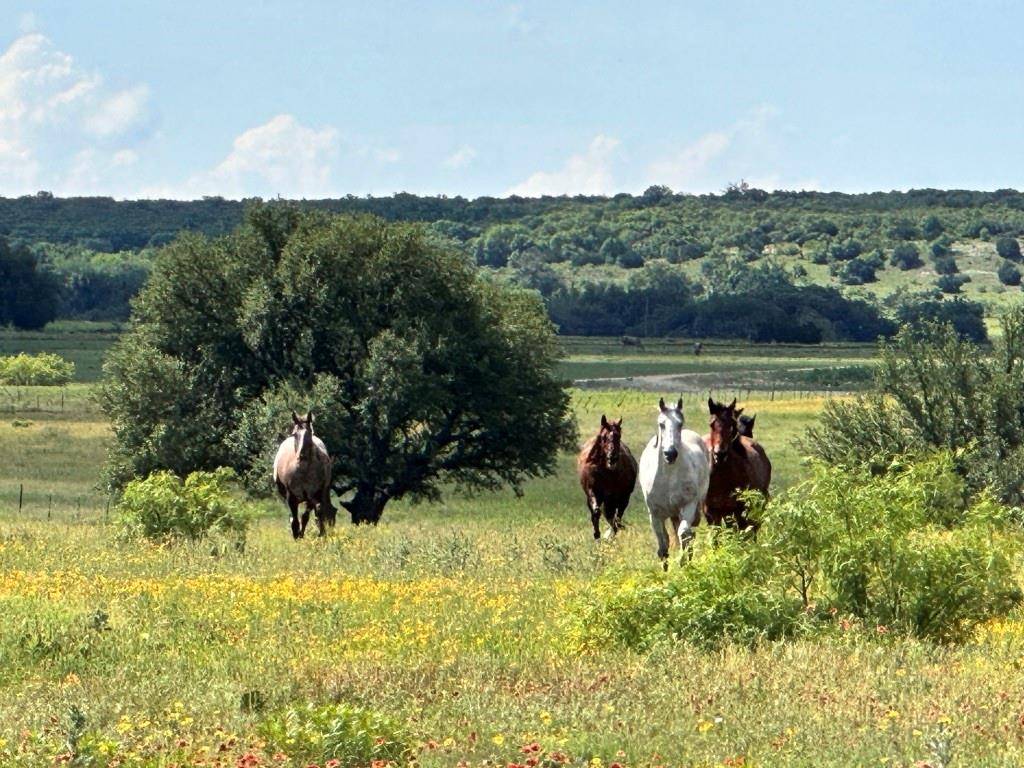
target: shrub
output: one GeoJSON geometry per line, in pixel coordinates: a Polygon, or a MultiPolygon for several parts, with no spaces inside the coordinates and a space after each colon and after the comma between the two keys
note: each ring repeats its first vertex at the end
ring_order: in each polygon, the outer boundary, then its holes
{"type": "Polygon", "coordinates": [[[270,747],[287,755],[294,764],[319,763],[336,760],[341,767],[348,768],[373,764],[406,764],[412,755],[408,736],[387,717],[375,711],[357,706],[340,703],[318,706],[308,705],[293,707],[269,717],[260,724],[259,731],[270,747]]]}
{"type": "Polygon", "coordinates": [[[748,643],[831,629],[834,615],[856,618],[873,629],[877,625],[918,637],[942,642],[967,639],[977,624],[1010,611],[1023,599],[1010,564],[1020,536],[1009,524],[1009,511],[984,494],[972,500],[955,468],[956,457],[946,451],[909,461],[901,457],[879,476],[866,467],[853,468],[815,463],[810,479],[781,495],[765,509],[760,495],[750,497],[751,512],[763,522],[756,540],[725,530],[702,531],[692,561],[665,575],[653,570],[640,573],[615,572],[595,582],[579,612],[574,635],[580,647],[617,645],[645,651],[661,642],[681,641],[710,647],[725,641],[748,643]]]}
{"type": "Polygon", "coordinates": [[[869,257],[858,256],[845,263],[836,273],[840,282],[846,285],[860,285],[877,281],[876,271],[877,267],[875,261],[869,257]]]}
{"type": "Polygon", "coordinates": [[[946,237],[941,237],[931,244],[930,251],[933,258],[944,256],[948,255],[952,253],[952,241],[946,237]]]}
{"type": "Polygon", "coordinates": [[[725,640],[752,643],[760,639],[775,639],[795,634],[803,607],[795,596],[786,596],[784,585],[772,582],[772,563],[761,548],[753,546],[727,531],[721,531],[714,546],[705,546],[703,534],[695,556],[688,564],[665,575],[655,571],[636,573],[613,572],[595,582],[578,617],[574,634],[579,644],[588,647],[624,646],[637,650],[646,650],[661,642],[678,640],[711,647],[725,640]]]}
{"type": "Polygon", "coordinates": [[[956,274],[942,274],[936,281],[936,285],[943,293],[950,294],[955,294],[959,293],[962,286],[972,280],[969,276],[956,274]]]}
{"type": "Polygon", "coordinates": [[[891,263],[895,266],[904,271],[922,266],[922,261],[917,247],[911,243],[901,243],[895,247],[890,258],[891,263]]]}
{"type": "Polygon", "coordinates": [[[1001,319],[1002,331],[990,351],[960,337],[951,326],[929,323],[905,327],[891,344],[883,347],[873,392],[851,401],[826,403],[818,426],[808,432],[804,447],[814,456],[832,464],[850,466],[872,465],[881,470],[903,452],[939,448],[959,451],[956,467],[974,492],[988,487],[1003,502],[1018,505],[1024,502],[1024,308],[1014,308],[1001,319]]]}
{"type": "Polygon", "coordinates": [[[996,244],[996,249],[999,256],[1012,261],[1019,262],[1022,260],[1022,256],[1019,244],[1016,238],[1007,236],[1002,236],[997,239],[996,244]]]}
{"type": "Polygon", "coordinates": [[[65,385],[72,379],[75,369],[74,363],[66,360],[55,354],[45,353],[34,355],[21,353],[14,356],[0,357],[0,384],[24,386],[37,385],[65,385]]]}
{"type": "Polygon", "coordinates": [[[999,280],[1003,285],[1018,286],[1021,282],[1021,271],[1016,267],[1012,261],[1005,259],[998,268],[997,275],[999,280]]]}
{"type": "Polygon", "coordinates": [[[127,484],[116,510],[122,537],[130,539],[142,537],[153,540],[169,540],[178,539],[197,540],[215,532],[228,536],[239,545],[243,544],[249,519],[252,514],[249,506],[233,497],[226,486],[236,477],[231,469],[222,468],[213,472],[193,472],[184,481],[169,471],[156,472],[143,479],[134,480],[127,484]]]}
{"type": "Polygon", "coordinates": [[[985,494],[967,504],[964,483],[955,470],[956,458],[946,451],[907,464],[898,459],[879,477],[869,470],[817,465],[812,479],[784,494],[765,511],[759,543],[771,552],[789,589],[807,607],[814,605],[915,636],[938,641],[965,640],[980,622],[1008,612],[1023,599],[1011,566],[1013,535],[1008,532],[1008,511],[985,494]]]}
{"type": "Polygon", "coordinates": [[[959,270],[956,260],[951,254],[946,254],[939,256],[934,256],[932,260],[934,268],[937,274],[942,275],[950,275],[957,274],[959,270]]]}

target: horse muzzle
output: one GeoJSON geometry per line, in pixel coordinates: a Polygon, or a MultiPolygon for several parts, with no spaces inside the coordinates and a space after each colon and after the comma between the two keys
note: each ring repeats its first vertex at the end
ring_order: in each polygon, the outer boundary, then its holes
{"type": "Polygon", "coordinates": [[[664,456],[667,463],[672,464],[678,457],[678,450],[673,447],[664,451],[664,456]]]}

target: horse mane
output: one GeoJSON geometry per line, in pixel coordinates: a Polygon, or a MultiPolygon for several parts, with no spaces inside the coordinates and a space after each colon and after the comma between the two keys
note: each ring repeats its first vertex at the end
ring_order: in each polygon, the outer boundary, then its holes
{"type": "Polygon", "coordinates": [[[603,430],[600,428],[594,438],[592,438],[592,444],[586,458],[587,463],[598,465],[601,463],[601,442],[600,438],[603,430]]]}

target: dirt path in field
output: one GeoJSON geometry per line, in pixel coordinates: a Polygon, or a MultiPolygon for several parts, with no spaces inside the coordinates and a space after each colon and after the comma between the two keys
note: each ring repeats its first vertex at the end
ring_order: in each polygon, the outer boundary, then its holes
{"type": "Polygon", "coordinates": [[[660,374],[623,377],[589,378],[573,380],[574,386],[584,389],[636,389],[644,391],[697,392],[726,389],[796,389],[801,387],[793,382],[779,381],[778,376],[788,374],[813,371],[814,367],[755,370],[728,372],[724,371],[678,374],[660,374]]]}

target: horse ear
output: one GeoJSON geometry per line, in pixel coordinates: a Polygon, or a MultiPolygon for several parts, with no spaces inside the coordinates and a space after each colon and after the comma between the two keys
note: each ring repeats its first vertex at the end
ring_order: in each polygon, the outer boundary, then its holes
{"type": "Polygon", "coordinates": [[[297,414],[294,410],[292,410],[291,415],[294,423],[299,424],[300,420],[297,414]]]}
{"type": "Polygon", "coordinates": [[[744,410],[743,408],[740,408],[735,411],[735,415],[738,417],[742,414],[744,410]]]}
{"type": "Polygon", "coordinates": [[[735,408],[737,401],[735,397],[734,399],[726,409],[728,410],[732,409],[736,409],[735,408]]]}
{"type": "Polygon", "coordinates": [[[717,413],[720,408],[710,396],[708,399],[708,405],[709,413],[713,414],[717,413]]]}
{"type": "Polygon", "coordinates": [[[683,405],[683,400],[681,396],[680,396],[677,402],[676,406],[676,410],[680,411],[681,413],[683,405]]]}
{"type": "Polygon", "coordinates": [[[622,416],[616,421],[614,422],[615,426],[620,427],[621,427],[623,420],[622,416]]]}
{"type": "Polygon", "coordinates": [[[609,424],[606,418],[606,414],[602,414],[601,419],[601,425],[602,429],[607,429],[609,428],[609,424]]]}
{"type": "Polygon", "coordinates": [[[666,410],[666,406],[663,398],[659,398],[659,408],[662,413],[666,410]]]}
{"type": "Polygon", "coordinates": [[[306,420],[307,424],[311,426],[312,424],[313,419],[311,411],[307,411],[306,418],[306,420]]]}

